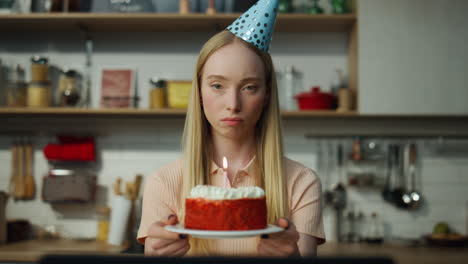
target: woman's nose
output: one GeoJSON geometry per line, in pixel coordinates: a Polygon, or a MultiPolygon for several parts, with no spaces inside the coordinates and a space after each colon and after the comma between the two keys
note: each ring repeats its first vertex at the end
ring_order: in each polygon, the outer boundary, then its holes
{"type": "Polygon", "coordinates": [[[232,90],[228,93],[227,94],[226,102],[227,110],[234,112],[239,112],[241,107],[240,93],[239,92],[237,89],[230,89],[232,90]]]}

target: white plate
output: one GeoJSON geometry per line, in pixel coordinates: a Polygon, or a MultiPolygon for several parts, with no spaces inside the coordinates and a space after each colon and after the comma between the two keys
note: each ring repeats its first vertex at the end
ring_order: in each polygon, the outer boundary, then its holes
{"type": "Polygon", "coordinates": [[[193,237],[202,238],[219,239],[238,238],[251,237],[260,235],[265,234],[269,234],[283,231],[284,229],[275,225],[268,225],[268,227],[264,229],[251,230],[239,231],[213,231],[207,230],[185,229],[182,225],[178,224],[177,225],[165,226],[165,229],[172,232],[189,235],[193,237]]]}

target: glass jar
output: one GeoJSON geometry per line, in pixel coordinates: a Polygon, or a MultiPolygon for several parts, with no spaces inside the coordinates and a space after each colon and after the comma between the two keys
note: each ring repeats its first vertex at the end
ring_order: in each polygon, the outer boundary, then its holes
{"type": "Polygon", "coordinates": [[[66,107],[70,107],[77,106],[80,101],[82,89],[81,82],[81,77],[79,73],[75,70],[69,69],[71,70],[65,69],[67,70],[62,70],[61,76],[59,80],[58,88],[59,96],[59,106],[66,107]]]}
{"type": "Polygon", "coordinates": [[[19,65],[15,65],[7,70],[5,85],[6,105],[8,107],[26,107],[27,91],[27,85],[25,81],[25,73],[24,69],[19,65]]]}
{"type": "Polygon", "coordinates": [[[102,242],[106,242],[107,240],[109,230],[110,216],[110,208],[108,207],[100,207],[96,209],[97,217],[97,230],[96,241],[102,242]]]}
{"type": "Polygon", "coordinates": [[[31,81],[34,82],[45,82],[49,80],[48,76],[49,72],[48,60],[46,57],[42,56],[34,55],[36,56],[31,57],[31,81]]]}
{"type": "Polygon", "coordinates": [[[152,86],[152,88],[150,92],[150,108],[152,109],[165,108],[167,107],[167,81],[154,77],[150,79],[150,83],[152,86]]]}

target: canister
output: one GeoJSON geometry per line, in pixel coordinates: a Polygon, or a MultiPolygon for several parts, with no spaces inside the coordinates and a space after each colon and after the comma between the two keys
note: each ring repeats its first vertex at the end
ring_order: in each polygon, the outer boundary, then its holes
{"type": "Polygon", "coordinates": [[[51,83],[47,81],[43,82],[30,82],[27,89],[27,106],[30,107],[49,107],[51,104],[51,83]]]}
{"type": "Polygon", "coordinates": [[[150,108],[153,109],[163,108],[167,107],[167,81],[156,77],[154,77],[150,79],[150,83],[152,86],[152,88],[150,92],[150,108]]]}
{"type": "Polygon", "coordinates": [[[27,90],[27,85],[25,81],[25,75],[24,68],[18,64],[8,68],[5,83],[5,87],[6,107],[22,107],[26,106],[27,90]]]}
{"type": "Polygon", "coordinates": [[[36,55],[31,57],[31,81],[34,82],[44,82],[49,80],[48,73],[49,69],[48,60],[46,57],[36,55]]]}

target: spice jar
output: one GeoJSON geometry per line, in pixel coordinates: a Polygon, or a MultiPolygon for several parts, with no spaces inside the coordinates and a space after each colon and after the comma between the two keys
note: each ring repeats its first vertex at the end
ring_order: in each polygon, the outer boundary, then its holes
{"type": "Polygon", "coordinates": [[[70,69],[71,70],[62,70],[62,74],[60,78],[58,86],[59,98],[59,106],[75,106],[78,104],[81,97],[81,87],[80,76],[78,72],[74,70],[70,69]]]}
{"type": "Polygon", "coordinates": [[[31,81],[34,82],[44,82],[49,80],[48,75],[49,66],[48,65],[48,59],[45,57],[36,55],[30,58],[32,63],[31,66],[31,81]]]}
{"type": "Polygon", "coordinates": [[[110,208],[108,207],[100,207],[96,209],[98,222],[97,223],[97,230],[96,241],[104,242],[107,241],[108,234],[109,230],[109,225],[110,219],[109,221],[110,212],[110,208]]]}
{"type": "Polygon", "coordinates": [[[27,89],[27,85],[25,81],[25,73],[24,69],[20,65],[16,65],[8,69],[6,77],[5,87],[6,107],[22,107],[26,106],[27,89]]]}
{"type": "Polygon", "coordinates": [[[45,82],[30,82],[27,88],[27,106],[30,107],[47,107],[51,105],[51,83],[47,81],[43,81],[45,82]]]}
{"type": "Polygon", "coordinates": [[[153,109],[163,108],[167,107],[167,82],[168,81],[154,77],[150,79],[150,82],[153,87],[150,92],[150,108],[153,109]]]}

